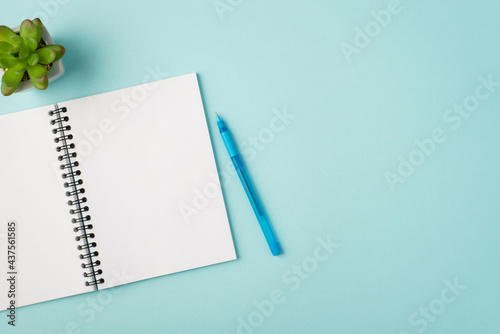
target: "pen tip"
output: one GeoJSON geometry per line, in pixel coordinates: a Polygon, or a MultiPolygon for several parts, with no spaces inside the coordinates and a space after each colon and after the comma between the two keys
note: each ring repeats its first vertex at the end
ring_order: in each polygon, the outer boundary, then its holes
{"type": "Polygon", "coordinates": [[[217,115],[218,115],[216,111],[215,113],[217,115]]]}

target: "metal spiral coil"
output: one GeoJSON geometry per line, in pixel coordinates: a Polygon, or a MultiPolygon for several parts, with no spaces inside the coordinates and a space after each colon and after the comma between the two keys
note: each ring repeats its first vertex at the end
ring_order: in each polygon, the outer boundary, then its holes
{"type": "Polygon", "coordinates": [[[82,263],[82,268],[86,270],[83,276],[91,280],[85,282],[87,286],[95,286],[97,290],[98,284],[104,283],[104,279],[96,277],[102,275],[103,271],[96,268],[102,263],[95,258],[100,254],[95,250],[97,243],[91,240],[95,238],[95,234],[90,232],[93,228],[92,224],[88,223],[91,219],[91,215],[83,215],[90,210],[89,206],[85,205],[87,198],[83,196],[85,190],[82,186],[84,181],[77,177],[81,177],[81,171],[74,169],[80,165],[75,159],[78,155],[74,150],[76,145],[70,142],[73,138],[72,134],[67,132],[71,130],[71,126],[67,124],[69,117],[64,115],[67,111],[66,107],[60,108],[55,104],[55,109],[50,111],[48,115],[54,118],[49,123],[55,127],[51,132],[56,135],[54,142],[60,145],[55,148],[60,154],[57,160],[61,161],[60,169],[64,171],[61,177],[65,180],[64,187],[68,189],[66,196],[73,199],[68,200],[68,205],[72,207],[69,214],[76,216],[70,221],[75,225],[74,232],[79,234],[75,238],[77,242],[81,242],[78,246],[78,250],[83,251],[79,259],[87,261],[82,263]]]}

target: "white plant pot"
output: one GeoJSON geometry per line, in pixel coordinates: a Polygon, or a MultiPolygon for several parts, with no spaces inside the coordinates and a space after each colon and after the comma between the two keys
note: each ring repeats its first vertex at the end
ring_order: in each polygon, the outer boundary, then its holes
{"type": "MultiPolygon", "coordinates": [[[[48,71],[48,75],[49,83],[54,81],[61,77],[65,72],[63,64],[61,59],[54,62],[52,68],[48,71]]],[[[21,82],[15,93],[26,91],[34,88],[34,87],[30,80],[21,82]]],[[[55,44],[45,26],[43,24],[43,29],[42,38],[47,45],[51,45],[55,44]]],[[[13,28],[12,30],[17,33],[20,31],[20,26],[13,28]]],[[[2,70],[0,70],[1,74],[0,81],[3,76],[5,72],[2,70]]]]}

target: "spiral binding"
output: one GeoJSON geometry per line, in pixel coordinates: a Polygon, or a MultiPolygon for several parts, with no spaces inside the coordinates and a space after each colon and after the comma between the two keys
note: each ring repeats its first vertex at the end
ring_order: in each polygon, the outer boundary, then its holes
{"type": "Polygon", "coordinates": [[[82,268],[86,270],[83,277],[90,278],[90,281],[86,281],[86,286],[94,286],[98,290],[98,285],[104,283],[104,278],[96,278],[104,272],[96,268],[102,263],[95,258],[100,254],[95,250],[97,243],[90,240],[95,238],[95,234],[90,232],[94,227],[89,223],[91,216],[87,214],[90,208],[86,205],[87,198],[82,196],[86,192],[82,185],[84,180],[77,178],[81,175],[81,171],[75,169],[79,165],[78,161],[74,161],[78,154],[74,152],[75,144],[69,142],[73,139],[73,135],[69,133],[71,126],[67,124],[69,117],[64,115],[68,110],[64,107],[60,108],[56,103],[53,110],[49,111],[49,116],[54,117],[50,123],[56,127],[51,131],[56,135],[55,142],[60,145],[55,148],[61,154],[57,159],[63,163],[59,166],[63,171],[62,178],[66,180],[63,187],[68,188],[66,196],[72,198],[68,201],[68,205],[72,207],[69,213],[76,216],[71,220],[75,226],[74,231],[79,234],[76,237],[76,241],[81,242],[78,246],[78,250],[84,251],[79,258],[86,261],[82,263],[82,268]]]}

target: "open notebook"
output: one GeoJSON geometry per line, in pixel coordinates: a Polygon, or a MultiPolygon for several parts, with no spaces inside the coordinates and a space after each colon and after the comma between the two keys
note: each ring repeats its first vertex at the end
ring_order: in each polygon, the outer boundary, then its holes
{"type": "MultiPolygon", "coordinates": [[[[7,263],[7,223],[16,222],[15,272],[17,272],[16,306],[22,306],[110,287],[235,259],[235,252],[216,168],[196,75],[196,73],[11,114],[0,116],[0,245],[1,262],[7,263]],[[199,205],[197,196],[204,196],[203,205],[199,205]]],[[[5,310],[10,300],[7,295],[8,283],[3,277],[0,281],[0,310],[5,310]]],[[[2,263],[2,277],[9,271],[2,263]]]]}

